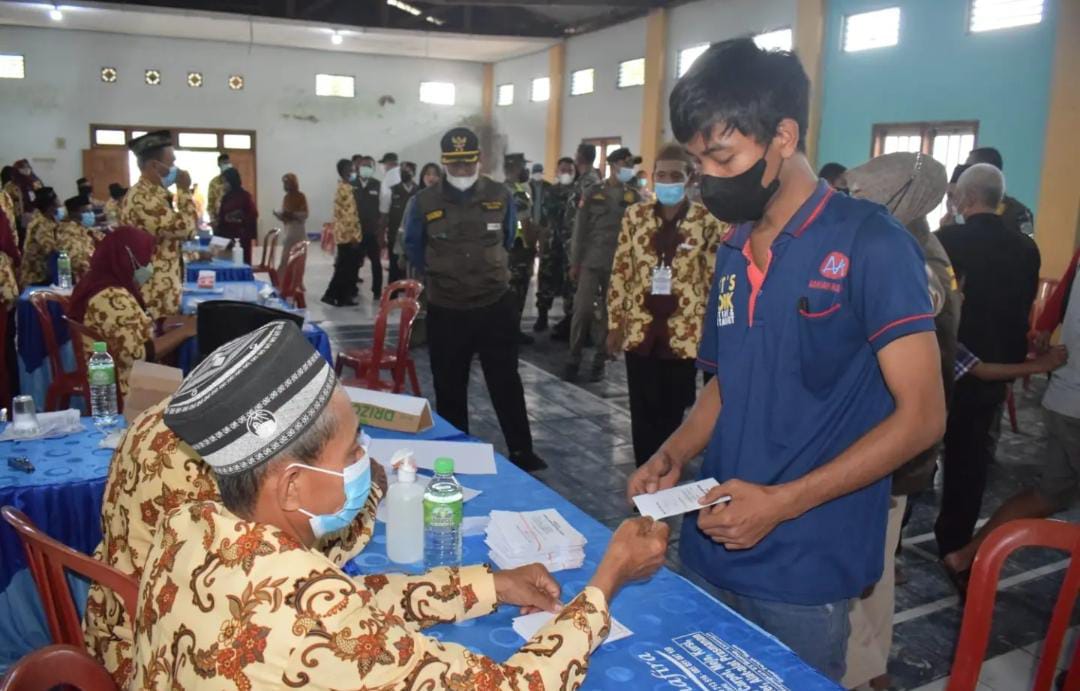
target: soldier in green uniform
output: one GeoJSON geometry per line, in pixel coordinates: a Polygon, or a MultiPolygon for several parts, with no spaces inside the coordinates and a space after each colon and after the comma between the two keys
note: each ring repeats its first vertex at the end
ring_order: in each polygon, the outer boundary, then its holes
{"type": "Polygon", "coordinates": [[[607,334],[606,300],[613,260],[625,210],[640,200],[639,188],[634,182],[634,166],[641,162],[641,157],[634,157],[628,148],[623,147],[609,154],[607,158],[610,169],[609,177],[603,182],[585,188],[578,204],[571,254],[571,278],[577,281],[570,340],[570,355],[563,376],[568,381],[577,381],[587,332],[592,331],[593,342],[597,347],[590,374],[590,381],[597,382],[603,379],[606,358],[603,349],[607,334]]]}
{"type": "Polygon", "coordinates": [[[514,292],[519,316],[519,344],[534,344],[534,338],[520,331],[520,317],[524,309],[536,255],[536,229],[532,222],[532,201],[530,196],[529,181],[525,156],[521,153],[511,153],[504,156],[504,167],[505,183],[514,203],[517,219],[514,240],[509,255],[509,260],[511,275],[511,288],[514,292]]]}
{"type": "MultiPolygon", "coordinates": [[[[541,190],[542,198],[535,202],[541,207],[543,229],[540,239],[540,258],[536,302],[538,317],[533,331],[542,332],[548,328],[548,315],[556,296],[562,296],[566,324],[572,314],[572,297],[565,288],[568,278],[569,228],[567,206],[572,191],[575,174],[574,161],[567,156],[559,160],[555,185],[544,181],[541,190]]],[[[533,185],[539,184],[534,180],[533,185]]]]}
{"type": "Polygon", "coordinates": [[[578,147],[575,156],[576,179],[573,184],[565,212],[566,226],[566,233],[564,237],[564,251],[567,258],[564,280],[564,317],[553,329],[552,340],[569,341],[572,320],[574,299],[577,287],[575,278],[571,276],[571,264],[569,260],[572,253],[572,242],[577,219],[577,212],[584,190],[601,182],[600,174],[594,167],[597,149],[594,145],[582,143],[578,147]]]}

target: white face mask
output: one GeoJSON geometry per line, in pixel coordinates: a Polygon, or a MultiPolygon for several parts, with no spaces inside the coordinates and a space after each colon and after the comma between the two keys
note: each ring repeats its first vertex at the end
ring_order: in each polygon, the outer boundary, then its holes
{"type": "Polygon", "coordinates": [[[543,173],[537,172],[539,173],[533,173],[530,178],[534,181],[542,181],[544,178],[543,173]]]}
{"type": "Polygon", "coordinates": [[[564,185],[569,185],[573,182],[574,178],[573,174],[567,173],[562,173],[558,175],[558,180],[559,184],[564,185]]]}
{"type": "Polygon", "coordinates": [[[479,171],[478,170],[471,175],[462,177],[450,175],[449,173],[446,175],[446,179],[449,184],[461,191],[465,191],[469,189],[478,181],[479,175],[479,171]]]}

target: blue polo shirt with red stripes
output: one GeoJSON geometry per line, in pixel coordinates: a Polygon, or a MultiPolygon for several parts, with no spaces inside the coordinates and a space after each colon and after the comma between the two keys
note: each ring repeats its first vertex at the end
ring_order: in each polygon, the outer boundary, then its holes
{"type": "MultiPolygon", "coordinates": [[[[881,206],[833,192],[823,181],[773,242],[766,270],[760,271],[749,258],[750,224],[734,227],[719,249],[698,358],[698,367],[716,374],[724,402],[705,454],[702,476],[724,481],[735,478],[762,485],[775,485],[795,480],[828,463],[892,413],[895,406],[876,359],[877,352],[898,338],[935,329],[923,255],[914,238],[881,206]]],[[[751,550],[729,550],[705,537],[693,520],[683,521],[681,560],[720,588],[756,598],[803,605],[819,605],[854,597],[881,578],[890,481],[886,479],[817,507],[796,519],[781,524],[751,550]]]]}

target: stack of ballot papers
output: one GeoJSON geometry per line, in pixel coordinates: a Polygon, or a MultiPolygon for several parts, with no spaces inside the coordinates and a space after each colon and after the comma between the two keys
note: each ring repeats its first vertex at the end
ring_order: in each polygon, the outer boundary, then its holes
{"type": "Polygon", "coordinates": [[[490,549],[489,557],[501,569],[509,569],[533,563],[541,563],[551,572],[582,567],[585,558],[584,547],[587,541],[584,536],[570,525],[554,508],[536,511],[520,512],[492,511],[486,533],[486,543],[490,549]]]}

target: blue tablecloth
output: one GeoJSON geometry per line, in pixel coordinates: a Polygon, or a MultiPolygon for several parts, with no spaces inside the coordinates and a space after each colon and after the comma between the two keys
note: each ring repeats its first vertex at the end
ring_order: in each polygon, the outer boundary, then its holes
{"type": "Polygon", "coordinates": [[[216,274],[216,281],[220,282],[235,281],[252,281],[254,277],[251,266],[243,263],[238,264],[228,260],[214,259],[208,262],[202,261],[185,263],[185,279],[188,283],[197,281],[199,270],[213,270],[216,274]]]}
{"type": "MultiPolygon", "coordinates": [[[[98,446],[102,436],[94,427],[91,418],[83,418],[85,432],[56,439],[22,442],[0,442],[0,505],[12,505],[21,510],[40,528],[66,545],[89,555],[101,541],[100,519],[105,480],[112,451],[98,446]],[[6,459],[20,456],[28,458],[37,469],[28,474],[10,469],[6,459]]],[[[50,639],[42,608],[28,570],[18,534],[4,522],[0,520],[0,669],[34,648],[49,644],[50,639]]],[[[78,603],[85,600],[86,586],[70,579],[78,603]]]]}
{"type": "MultiPolygon", "coordinates": [[[[840,688],[819,674],[768,633],[754,626],[688,581],[665,568],[649,581],[629,586],[617,595],[612,606],[613,616],[635,633],[632,637],[600,647],[593,656],[583,688],[616,690],[669,689],[677,688],[728,691],[739,689],[779,691],[786,689],[801,691],[840,688]]],[[[588,539],[584,567],[553,574],[562,585],[565,602],[586,586],[606,548],[612,532],[546,486],[513,466],[507,459],[497,455],[498,475],[470,475],[458,477],[464,485],[483,492],[464,506],[465,516],[484,516],[494,509],[516,511],[555,508],[588,539]]],[[[490,616],[453,625],[439,625],[425,632],[437,638],[459,643],[501,661],[506,659],[525,643],[512,629],[512,619],[519,614],[516,608],[503,607],[490,616]]],[[[346,567],[352,574],[419,570],[418,564],[402,568],[387,561],[385,524],[378,523],[371,545],[346,567]]],[[[464,538],[463,563],[480,563],[488,560],[483,535],[464,538]]]]}

